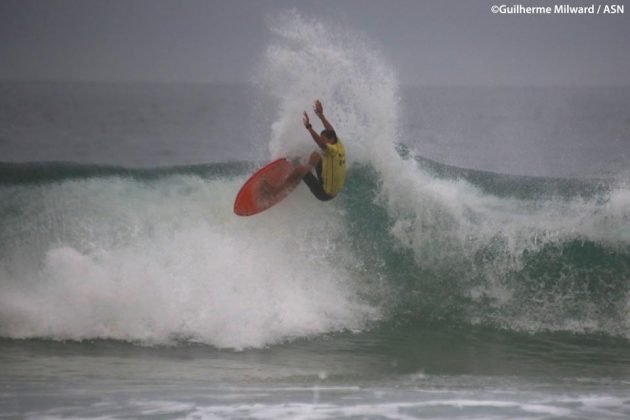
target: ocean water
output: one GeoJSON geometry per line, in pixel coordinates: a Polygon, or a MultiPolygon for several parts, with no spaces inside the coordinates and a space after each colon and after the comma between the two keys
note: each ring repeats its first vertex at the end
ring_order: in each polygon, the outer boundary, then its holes
{"type": "Polygon", "coordinates": [[[630,194],[627,153],[630,143],[629,90],[605,88],[413,88],[398,85],[393,64],[363,36],[289,13],[276,16],[269,45],[247,86],[185,86],[4,82],[0,86],[0,418],[617,418],[630,416],[630,194]],[[242,219],[231,212],[235,194],[251,172],[272,157],[306,155],[314,148],[301,126],[301,112],[319,97],[348,150],[349,170],[345,191],[332,202],[320,203],[302,186],[277,206],[257,216],[242,219]]]}

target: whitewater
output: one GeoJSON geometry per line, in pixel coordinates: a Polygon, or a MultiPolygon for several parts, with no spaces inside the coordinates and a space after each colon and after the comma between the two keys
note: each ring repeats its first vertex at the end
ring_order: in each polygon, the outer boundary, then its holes
{"type": "MultiPolygon", "coordinates": [[[[172,87],[3,83],[0,104],[0,136],[6,144],[25,143],[0,159],[0,345],[3,349],[3,415],[110,417],[116,416],[322,418],[364,416],[385,418],[428,417],[609,417],[630,414],[628,391],[630,334],[630,190],[624,169],[592,177],[540,177],[464,168],[435,161],[421,152],[434,150],[407,136],[414,121],[392,65],[366,35],[285,11],[269,18],[270,39],[248,89],[172,87]],[[268,160],[284,156],[307,156],[314,146],[302,128],[301,115],[318,97],[346,147],[349,170],[345,189],[333,202],[318,203],[303,185],[276,207],[255,217],[239,218],[232,213],[233,198],[248,175],[268,160]],[[250,105],[251,133],[238,124],[243,115],[237,96],[250,105]],[[60,403],[32,404],[34,397],[58,393],[60,403]],[[54,146],[61,138],[68,142],[68,149],[54,146]]],[[[607,101],[609,107],[627,105],[630,94],[607,101]]]]}

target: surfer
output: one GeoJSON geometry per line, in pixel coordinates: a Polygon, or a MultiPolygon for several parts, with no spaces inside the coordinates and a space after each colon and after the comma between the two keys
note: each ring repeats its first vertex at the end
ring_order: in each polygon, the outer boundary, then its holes
{"type": "Polygon", "coordinates": [[[318,133],[313,129],[305,110],[303,114],[303,124],[323,153],[321,154],[316,151],[312,152],[306,165],[300,163],[300,158],[293,160],[294,169],[282,184],[274,187],[263,178],[260,185],[266,197],[274,197],[279,193],[286,190],[301,179],[305,182],[315,197],[323,202],[333,199],[344,186],[346,170],[344,146],[337,136],[333,127],[324,115],[323,107],[320,101],[316,100],[314,104],[314,112],[320,119],[325,129],[318,133]],[[311,171],[315,167],[315,176],[311,171]]]}
{"type": "Polygon", "coordinates": [[[301,177],[316,198],[322,201],[327,201],[332,199],[337,195],[344,185],[346,172],[345,157],[345,150],[333,127],[324,115],[323,107],[320,101],[316,100],[314,104],[314,111],[321,121],[325,129],[318,133],[313,129],[306,110],[303,114],[303,124],[321,150],[322,154],[317,151],[312,152],[306,165],[298,164],[289,178],[301,177]],[[315,167],[315,175],[311,172],[315,167]]]}

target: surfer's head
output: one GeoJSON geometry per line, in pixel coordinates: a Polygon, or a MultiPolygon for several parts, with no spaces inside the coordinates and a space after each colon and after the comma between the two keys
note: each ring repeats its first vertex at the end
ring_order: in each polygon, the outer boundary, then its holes
{"type": "Polygon", "coordinates": [[[322,130],[320,134],[321,137],[323,137],[332,143],[336,143],[337,142],[337,138],[336,134],[334,130],[322,130]]]}

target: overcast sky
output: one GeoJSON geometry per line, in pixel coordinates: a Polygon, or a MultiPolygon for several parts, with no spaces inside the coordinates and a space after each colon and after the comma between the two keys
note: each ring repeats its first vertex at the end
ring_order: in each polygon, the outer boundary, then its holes
{"type": "Polygon", "coordinates": [[[625,4],[625,14],[615,16],[552,16],[496,15],[489,10],[493,4],[549,5],[572,3],[568,0],[515,1],[511,3],[495,0],[316,0],[0,0],[0,79],[13,79],[241,83],[251,80],[253,68],[271,37],[265,26],[265,16],[278,10],[294,7],[306,17],[335,22],[368,35],[397,72],[402,83],[421,85],[630,85],[630,6],[627,1],[614,0],[608,4],[625,4]]]}

